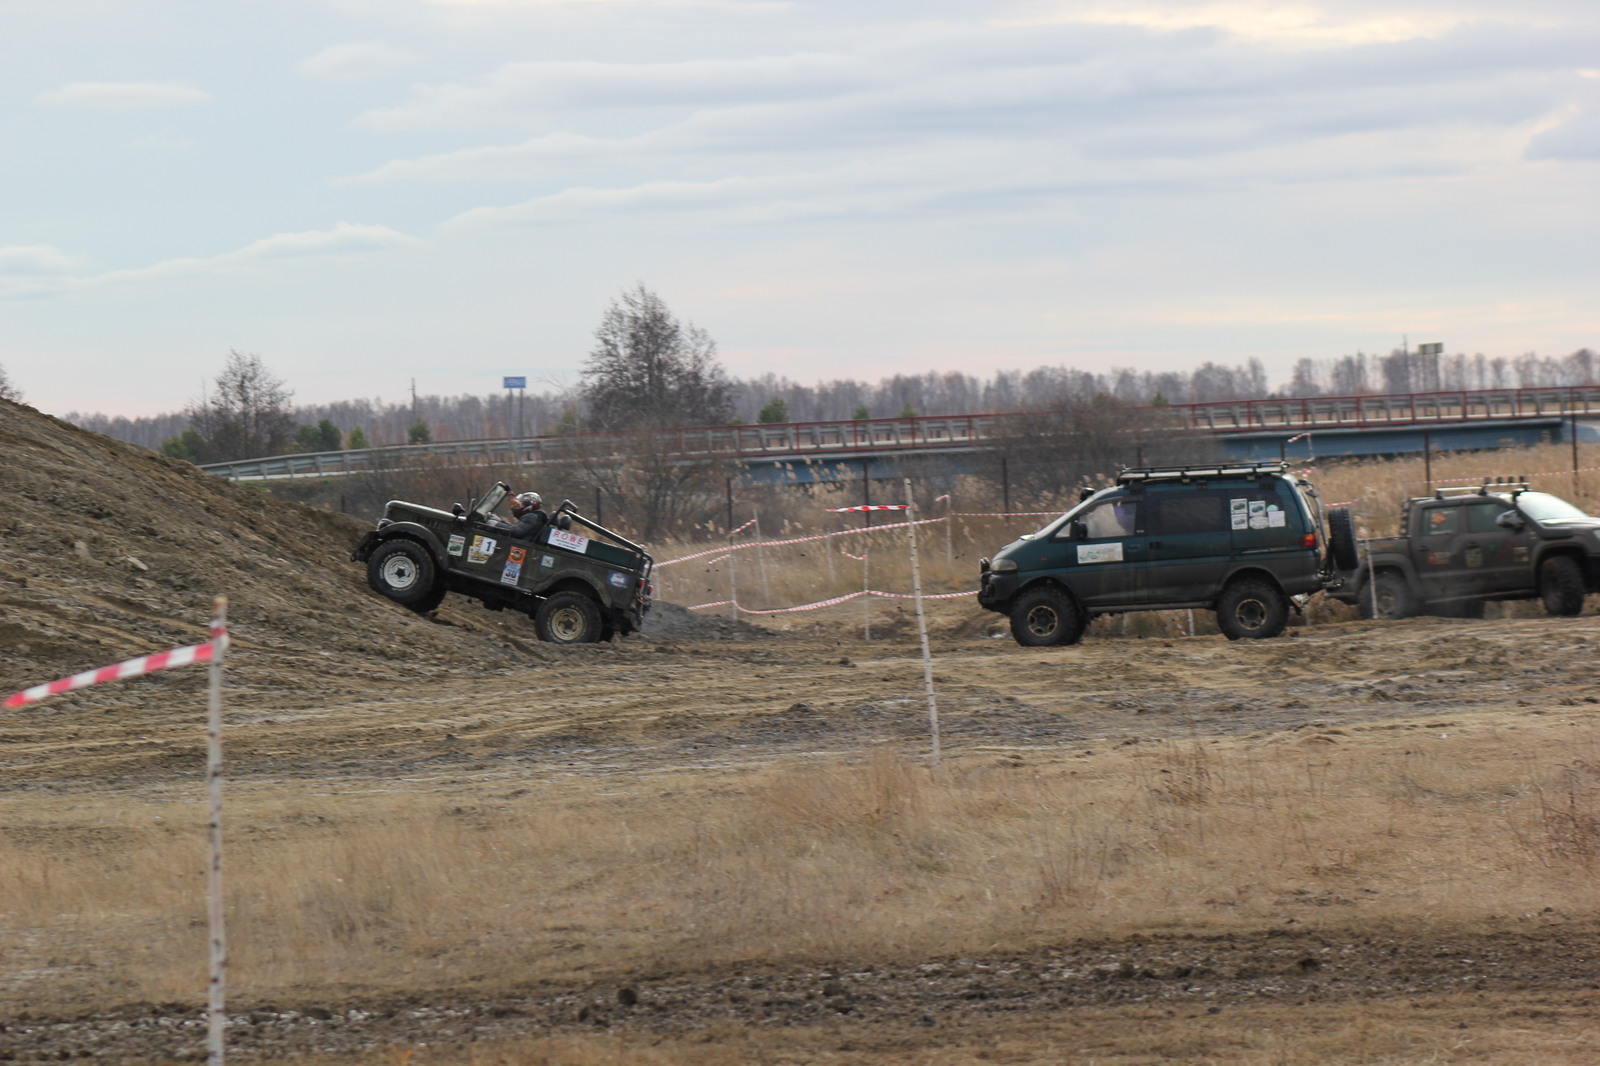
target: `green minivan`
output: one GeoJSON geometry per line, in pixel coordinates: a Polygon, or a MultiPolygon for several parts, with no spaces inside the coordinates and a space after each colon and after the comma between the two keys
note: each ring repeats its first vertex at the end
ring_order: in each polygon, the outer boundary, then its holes
{"type": "Polygon", "coordinates": [[[979,604],[1009,617],[1014,638],[1028,647],[1077,643],[1093,616],[1134,611],[1183,608],[1214,609],[1220,630],[1231,639],[1273,637],[1284,631],[1293,597],[1325,588],[1337,564],[1321,552],[1325,542],[1354,554],[1354,527],[1348,510],[1334,507],[1328,516],[1331,536],[1321,537],[1317,496],[1309,482],[1292,478],[1284,462],[1247,462],[1204,466],[1148,467],[1122,470],[1113,486],[1086,495],[1079,504],[1035,533],[1025,534],[980,564],[979,604]]]}

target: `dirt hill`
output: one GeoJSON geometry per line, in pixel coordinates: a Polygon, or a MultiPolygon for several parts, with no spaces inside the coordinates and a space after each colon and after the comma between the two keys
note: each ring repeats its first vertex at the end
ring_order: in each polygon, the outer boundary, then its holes
{"type": "MultiPolygon", "coordinates": [[[[469,671],[490,673],[545,660],[554,653],[536,643],[528,619],[512,614],[495,615],[453,596],[432,621],[387,602],[366,589],[363,566],[349,561],[350,550],[370,524],[351,517],[277,500],[153,452],[74,427],[22,405],[0,400],[0,476],[5,502],[0,511],[0,688],[4,694],[70,673],[204,639],[213,596],[226,594],[237,655],[230,661],[229,686],[244,691],[313,685],[330,692],[352,689],[368,681],[418,679],[469,671]]],[[[69,697],[110,706],[123,686],[198,687],[204,671],[180,670],[69,697]]]]}

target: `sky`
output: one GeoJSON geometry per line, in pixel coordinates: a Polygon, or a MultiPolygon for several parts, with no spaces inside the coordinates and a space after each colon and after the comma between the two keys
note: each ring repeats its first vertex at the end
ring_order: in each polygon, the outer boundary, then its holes
{"type": "Polygon", "coordinates": [[[1559,356],[1600,341],[1600,3],[1574,0],[496,0],[0,0],[0,367],[39,410],[137,416],[181,410],[221,371],[230,349],[254,354],[304,402],[494,393],[509,374],[541,392],[577,383],[603,311],[623,290],[642,283],[714,338],[729,374],[815,381],[937,371],[978,374],[1046,365],[1164,371],[1260,358],[1272,381],[1288,380],[1294,362],[1441,341],[1449,353],[1559,356]]]}

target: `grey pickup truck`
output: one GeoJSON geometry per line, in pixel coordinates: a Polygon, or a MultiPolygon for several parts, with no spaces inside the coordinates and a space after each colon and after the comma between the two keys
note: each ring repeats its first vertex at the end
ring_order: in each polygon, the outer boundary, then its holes
{"type": "Polygon", "coordinates": [[[1550,615],[1580,614],[1586,593],[1600,591],[1600,520],[1555,495],[1530,490],[1526,479],[1504,477],[1472,486],[1439,489],[1433,496],[1410,498],[1402,504],[1399,536],[1365,540],[1358,565],[1341,572],[1342,582],[1330,595],[1359,607],[1366,617],[1400,618],[1423,613],[1468,618],[1482,617],[1486,602],[1539,598],[1550,615]]]}

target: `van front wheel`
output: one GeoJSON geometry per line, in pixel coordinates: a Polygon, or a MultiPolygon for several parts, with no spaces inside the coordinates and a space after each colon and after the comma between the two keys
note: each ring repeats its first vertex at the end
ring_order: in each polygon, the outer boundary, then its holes
{"type": "Polygon", "coordinates": [[[1217,603],[1216,612],[1219,629],[1231,640],[1272,638],[1282,633],[1288,622],[1289,601],[1282,591],[1268,582],[1248,578],[1231,583],[1223,592],[1217,603]]]}
{"type": "Polygon", "coordinates": [[[1022,646],[1044,646],[1077,644],[1082,638],[1087,621],[1077,604],[1069,595],[1054,588],[1044,587],[1025,592],[1017,598],[1009,613],[1012,636],[1022,646]]]}

